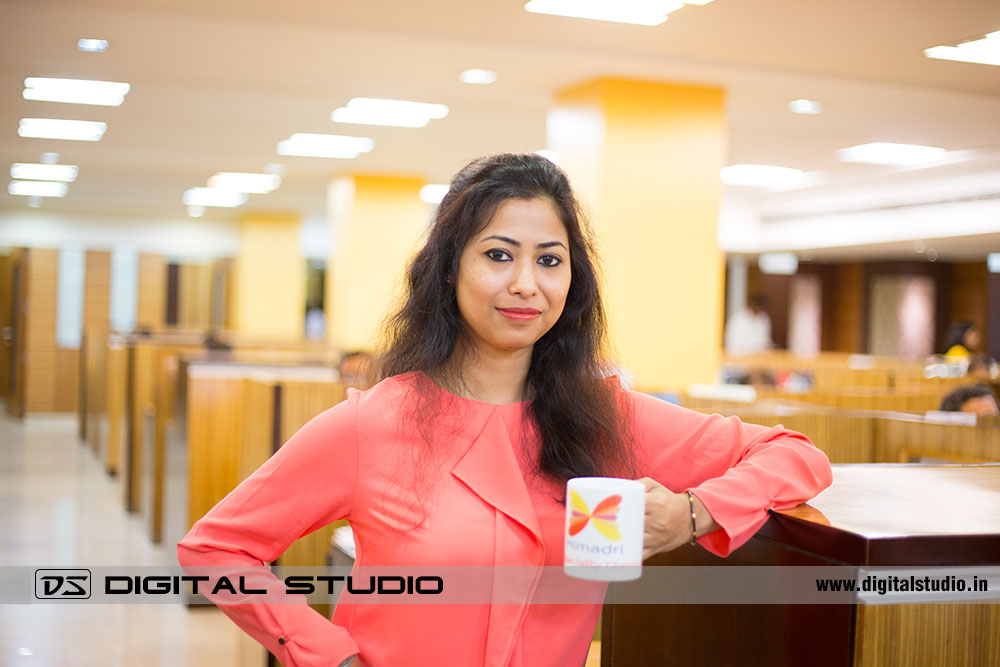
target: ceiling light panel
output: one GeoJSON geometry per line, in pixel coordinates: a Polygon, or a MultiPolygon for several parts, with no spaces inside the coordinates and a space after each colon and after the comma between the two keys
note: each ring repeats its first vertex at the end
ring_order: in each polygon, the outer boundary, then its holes
{"type": "Polygon", "coordinates": [[[77,46],[78,50],[86,52],[103,52],[107,50],[109,41],[101,39],[83,38],[85,39],[79,39],[77,46]]]}
{"type": "Polygon", "coordinates": [[[487,85],[493,83],[497,80],[497,73],[493,71],[474,68],[465,70],[460,73],[459,77],[462,82],[475,85],[487,85]]]}
{"type": "Polygon", "coordinates": [[[248,199],[247,194],[228,190],[222,190],[211,188],[197,187],[186,190],[182,197],[183,203],[189,206],[220,207],[233,208],[245,204],[248,199]]]}
{"type": "Polygon", "coordinates": [[[449,108],[444,105],[390,99],[368,98],[352,98],[346,107],[337,108],[331,113],[331,118],[334,122],[402,127],[417,128],[426,126],[430,120],[443,118],[449,114],[449,108]]]}
{"type": "Polygon", "coordinates": [[[925,56],[930,58],[1000,66],[1000,30],[987,34],[984,38],[963,43],[956,46],[937,46],[924,50],[925,56]]]}
{"type": "Polygon", "coordinates": [[[648,26],[659,25],[666,21],[668,14],[684,6],[680,0],[531,0],[524,5],[525,10],[532,13],[544,14],[648,26]]]}
{"type": "Polygon", "coordinates": [[[370,138],[339,135],[304,133],[294,133],[289,139],[278,142],[277,151],[279,155],[348,159],[352,159],[372,150],[375,142],[370,138]]]}
{"type": "Polygon", "coordinates": [[[8,186],[8,193],[12,195],[22,196],[45,197],[64,197],[68,191],[68,184],[60,182],[38,181],[11,181],[8,186]]]}
{"type": "Polygon", "coordinates": [[[942,148],[920,145],[881,142],[875,142],[837,150],[840,161],[895,166],[907,166],[935,161],[944,158],[947,152],[942,148]]]}
{"type": "Polygon", "coordinates": [[[809,115],[821,113],[823,109],[820,103],[812,100],[804,99],[799,99],[793,100],[788,103],[789,109],[792,113],[809,115]]]}
{"type": "Polygon", "coordinates": [[[786,167],[749,164],[738,164],[725,167],[720,171],[721,180],[728,185],[777,188],[782,187],[794,187],[802,185],[805,180],[803,172],[800,170],[786,167]]]}
{"type": "Polygon", "coordinates": [[[18,133],[20,137],[51,139],[88,141],[97,141],[102,138],[107,128],[107,124],[103,122],[72,120],[31,118],[26,118],[19,121],[18,133]]]}
{"type": "Polygon", "coordinates": [[[33,77],[29,77],[24,80],[23,98],[27,100],[107,106],[121,106],[131,86],[127,83],[91,80],[33,77]]]}
{"type": "Polygon", "coordinates": [[[268,174],[228,172],[219,172],[209,178],[207,183],[210,188],[257,194],[266,194],[278,188],[282,182],[280,176],[268,174]]]}
{"type": "Polygon", "coordinates": [[[74,182],[78,174],[78,167],[73,165],[20,163],[16,163],[11,166],[10,177],[17,180],[30,180],[49,181],[74,182]]]}

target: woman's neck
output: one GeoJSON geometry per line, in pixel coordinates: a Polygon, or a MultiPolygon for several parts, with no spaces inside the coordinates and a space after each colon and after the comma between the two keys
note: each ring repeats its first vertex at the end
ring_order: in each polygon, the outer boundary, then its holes
{"type": "Polygon", "coordinates": [[[525,398],[523,391],[531,359],[531,348],[511,352],[476,349],[460,352],[457,346],[456,351],[449,363],[444,377],[445,387],[457,395],[475,400],[498,404],[519,402],[525,398]]]}

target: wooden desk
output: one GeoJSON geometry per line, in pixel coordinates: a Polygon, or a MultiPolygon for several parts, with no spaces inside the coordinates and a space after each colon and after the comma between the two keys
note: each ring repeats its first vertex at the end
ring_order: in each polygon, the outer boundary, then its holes
{"type": "MultiPolygon", "coordinates": [[[[602,665],[617,667],[726,665],[876,667],[1000,665],[1000,604],[952,604],[844,605],[607,605],[602,628],[602,665]]],[[[719,559],[699,547],[687,547],[651,558],[649,565],[785,565],[789,566],[846,565],[865,567],[904,566],[971,566],[1000,564],[1000,465],[950,466],[873,464],[834,466],[834,484],[807,505],[774,515],[756,535],[727,559],[719,559]]]]}

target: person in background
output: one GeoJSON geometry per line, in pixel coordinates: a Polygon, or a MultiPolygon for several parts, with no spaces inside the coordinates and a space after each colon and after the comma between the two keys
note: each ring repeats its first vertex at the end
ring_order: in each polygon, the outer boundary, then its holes
{"type": "Polygon", "coordinates": [[[766,311],[767,299],[763,294],[755,293],[749,297],[747,306],[730,318],[725,330],[725,350],[729,355],[738,356],[749,355],[768,350],[772,347],[771,334],[771,320],[766,311]]]}
{"type": "Polygon", "coordinates": [[[970,358],[980,345],[982,337],[978,328],[971,322],[963,320],[952,324],[947,334],[945,352],[946,361],[952,362],[970,358]]]}
{"type": "Polygon", "coordinates": [[[338,366],[341,381],[348,387],[359,389],[367,389],[370,385],[371,359],[369,353],[359,350],[345,353],[338,366]]]}
{"type": "Polygon", "coordinates": [[[987,383],[994,379],[997,375],[996,362],[985,355],[981,353],[976,353],[970,358],[967,373],[968,377],[978,383],[987,383]]]}
{"type": "Polygon", "coordinates": [[[957,387],[944,396],[938,410],[946,412],[961,412],[974,413],[981,416],[993,416],[1000,415],[1000,411],[995,393],[989,385],[982,384],[957,387]]]}

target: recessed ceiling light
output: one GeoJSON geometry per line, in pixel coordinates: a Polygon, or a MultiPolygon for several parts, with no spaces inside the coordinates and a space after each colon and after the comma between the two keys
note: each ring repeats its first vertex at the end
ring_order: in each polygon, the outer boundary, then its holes
{"type": "Polygon", "coordinates": [[[77,49],[86,52],[103,52],[107,50],[108,46],[108,40],[85,38],[78,40],[77,49]]]}
{"type": "MultiPolygon", "coordinates": [[[[523,6],[526,11],[534,13],[649,26],[659,25],[666,21],[668,14],[683,7],[685,3],[680,0],[619,0],[614,2],[607,0],[531,0],[523,6]]],[[[704,4],[693,1],[691,4],[704,4]]]]}
{"type": "Polygon", "coordinates": [[[189,217],[193,217],[195,218],[202,217],[205,211],[205,207],[201,205],[189,205],[187,208],[187,213],[189,217]]]}
{"type": "Polygon", "coordinates": [[[27,100],[107,106],[119,106],[123,103],[125,96],[130,90],[130,85],[126,83],[92,80],[34,77],[29,77],[24,80],[23,98],[27,100]]]}
{"type": "Polygon", "coordinates": [[[43,199],[37,196],[30,196],[28,199],[28,206],[32,208],[38,208],[41,206],[43,199]]]}
{"type": "Polygon", "coordinates": [[[68,184],[60,182],[38,181],[11,181],[8,186],[8,193],[12,195],[23,196],[52,197],[64,197],[68,191],[68,184]]]}
{"type": "Polygon", "coordinates": [[[302,133],[296,133],[291,135],[289,139],[278,142],[277,151],[280,155],[329,158],[352,159],[363,153],[371,151],[375,145],[371,138],[337,135],[302,133]]]}
{"type": "Polygon", "coordinates": [[[263,174],[228,172],[219,172],[208,179],[207,183],[210,188],[247,193],[262,194],[268,193],[279,187],[282,179],[277,175],[263,174]]]}
{"type": "Polygon", "coordinates": [[[461,81],[468,84],[481,85],[487,85],[497,81],[497,73],[494,71],[474,68],[465,70],[460,73],[459,77],[461,81]]]}
{"type": "Polygon", "coordinates": [[[786,167],[749,164],[738,164],[724,167],[720,172],[721,181],[729,185],[734,185],[754,187],[794,187],[800,185],[804,182],[804,173],[800,170],[786,167]]]}
{"type": "Polygon", "coordinates": [[[420,197],[422,201],[431,204],[439,204],[447,193],[449,189],[449,185],[445,184],[429,184],[422,187],[420,191],[420,197]]]}
{"type": "Polygon", "coordinates": [[[874,142],[837,150],[840,161],[896,166],[906,166],[935,161],[944,157],[947,151],[942,148],[920,145],[882,142],[874,142]]]}
{"type": "Polygon", "coordinates": [[[789,109],[794,113],[799,114],[817,114],[822,112],[822,105],[818,102],[806,99],[798,99],[788,102],[789,109]]]}
{"type": "Polygon", "coordinates": [[[284,177],[287,173],[287,169],[286,165],[278,163],[270,163],[265,166],[263,173],[273,175],[280,177],[284,177]]]}
{"type": "Polygon", "coordinates": [[[553,150],[549,149],[542,149],[535,152],[536,154],[548,160],[554,164],[559,165],[559,157],[557,152],[553,150]]]}
{"type": "Polygon", "coordinates": [[[78,167],[73,165],[15,163],[11,166],[10,175],[13,179],[24,180],[74,182],[78,174],[78,167]]]}
{"type": "Polygon", "coordinates": [[[450,112],[446,105],[416,102],[401,100],[370,98],[354,98],[349,101],[347,106],[335,109],[330,116],[334,122],[417,128],[426,126],[430,120],[444,118],[450,112]]]}
{"type": "Polygon", "coordinates": [[[758,259],[758,265],[761,271],[766,274],[779,275],[793,275],[797,272],[798,264],[798,257],[793,253],[766,253],[760,255],[758,259]]]}
{"type": "Polygon", "coordinates": [[[59,153],[51,152],[45,152],[40,155],[39,161],[44,164],[57,164],[60,158],[59,153]]]}
{"type": "Polygon", "coordinates": [[[102,138],[107,128],[107,124],[103,122],[72,120],[32,118],[24,118],[19,121],[18,135],[22,137],[68,140],[97,141],[102,138]]]}
{"type": "Polygon", "coordinates": [[[191,188],[184,192],[182,199],[183,203],[190,206],[202,206],[225,207],[229,208],[241,206],[248,200],[248,196],[244,193],[225,190],[220,190],[212,188],[198,187],[191,188]]]}
{"type": "Polygon", "coordinates": [[[925,56],[931,58],[1000,66],[1000,30],[987,34],[984,38],[966,42],[953,46],[936,46],[924,50],[925,56]]]}

